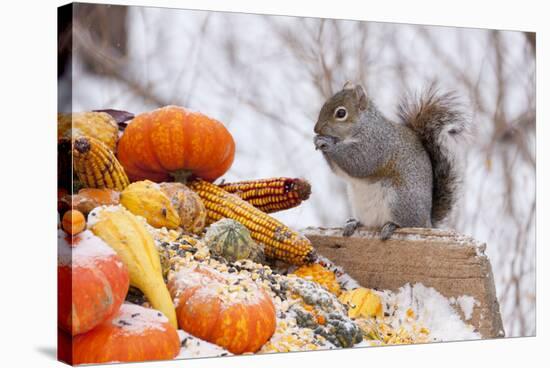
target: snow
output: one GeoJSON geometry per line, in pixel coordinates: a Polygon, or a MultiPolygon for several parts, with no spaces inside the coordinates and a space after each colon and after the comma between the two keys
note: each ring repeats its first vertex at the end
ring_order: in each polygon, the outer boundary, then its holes
{"type": "Polygon", "coordinates": [[[72,238],[63,231],[58,228],[58,265],[70,265],[80,267],[91,267],[95,262],[109,258],[114,256],[117,253],[101,239],[93,234],[90,230],[86,230],[72,238]],[[74,247],[70,246],[72,241],[74,247]]]}
{"type": "Polygon", "coordinates": [[[464,316],[464,321],[469,321],[472,317],[473,310],[474,306],[479,306],[480,304],[474,297],[467,295],[462,295],[455,298],[450,298],[450,302],[459,306],[464,316]]]}
{"type": "Polygon", "coordinates": [[[182,343],[182,347],[179,353],[175,359],[203,358],[208,357],[214,357],[227,356],[234,355],[229,352],[221,347],[198,338],[190,334],[183,330],[177,330],[178,334],[182,343]]]}
{"type": "Polygon", "coordinates": [[[168,322],[168,318],[160,312],[156,310],[129,303],[124,303],[116,316],[111,322],[114,325],[120,327],[122,332],[126,334],[137,335],[143,334],[145,330],[150,330],[154,329],[162,331],[166,331],[166,325],[168,322]]]}
{"type": "Polygon", "coordinates": [[[88,214],[87,223],[88,228],[93,228],[93,227],[100,219],[100,213],[104,211],[107,212],[116,212],[121,210],[125,211],[125,208],[121,205],[103,205],[105,206],[100,206],[95,208],[88,214]]]}
{"type": "MultiPolygon", "coordinates": [[[[400,320],[407,320],[407,310],[412,309],[417,317],[418,323],[429,329],[432,341],[451,341],[480,339],[481,335],[474,330],[473,326],[464,323],[456,311],[452,306],[452,302],[433,288],[427,287],[420,283],[417,283],[413,285],[407,284],[402,287],[395,293],[384,292],[385,296],[385,301],[396,307],[396,315],[398,315],[400,320]]],[[[463,302],[466,306],[471,301],[467,298],[462,298],[463,302]]]]}

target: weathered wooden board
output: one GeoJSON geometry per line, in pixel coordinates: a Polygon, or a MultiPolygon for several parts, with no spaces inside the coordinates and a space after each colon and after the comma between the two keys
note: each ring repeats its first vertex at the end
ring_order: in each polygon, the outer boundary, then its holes
{"type": "MultiPolygon", "coordinates": [[[[360,229],[350,237],[343,237],[341,228],[308,228],[303,231],[316,248],[318,252],[340,266],[363,286],[373,288],[395,290],[407,283],[421,283],[434,288],[446,297],[473,296],[477,302],[471,317],[467,322],[472,324],[484,338],[503,337],[504,333],[490,262],[485,253],[485,244],[478,242],[472,238],[450,231],[431,229],[410,228],[400,229],[387,241],[380,241],[378,232],[360,229]]],[[[458,312],[465,318],[461,310],[457,308],[458,312]]]]}

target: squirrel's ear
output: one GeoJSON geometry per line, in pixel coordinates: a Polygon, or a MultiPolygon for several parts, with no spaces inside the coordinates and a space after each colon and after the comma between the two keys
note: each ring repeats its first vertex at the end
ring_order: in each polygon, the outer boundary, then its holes
{"type": "Polygon", "coordinates": [[[355,88],[355,91],[358,102],[359,109],[364,111],[367,107],[367,102],[368,104],[366,93],[362,86],[358,84],[355,88]]]}
{"type": "Polygon", "coordinates": [[[350,81],[348,81],[344,84],[343,89],[346,90],[353,90],[355,87],[354,83],[350,81]]]}

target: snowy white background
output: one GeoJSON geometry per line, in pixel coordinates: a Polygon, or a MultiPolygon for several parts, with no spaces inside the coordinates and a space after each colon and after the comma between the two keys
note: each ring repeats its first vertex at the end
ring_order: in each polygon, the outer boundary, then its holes
{"type": "MultiPolygon", "coordinates": [[[[306,177],[314,185],[311,199],[298,208],[277,216],[293,227],[341,225],[350,213],[343,184],[330,171],[312,144],[312,129],[323,101],[350,79],[362,83],[388,117],[393,118],[399,97],[408,90],[416,90],[435,78],[445,88],[457,89],[477,129],[462,157],[467,173],[463,200],[449,226],[487,243],[487,251],[492,262],[507,336],[533,335],[535,331],[535,76],[534,51],[524,33],[442,27],[427,27],[386,23],[373,23],[146,8],[131,8],[126,16],[128,43],[124,54],[96,34],[88,32],[98,25],[96,16],[111,12],[112,8],[100,6],[95,17],[89,14],[75,24],[75,58],[73,66],[73,111],[103,108],[116,108],[139,113],[166,104],[177,104],[201,111],[225,123],[237,142],[236,162],[224,178],[231,180],[277,176],[306,177]]],[[[101,27],[108,35],[109,23],[101,27]]]]}

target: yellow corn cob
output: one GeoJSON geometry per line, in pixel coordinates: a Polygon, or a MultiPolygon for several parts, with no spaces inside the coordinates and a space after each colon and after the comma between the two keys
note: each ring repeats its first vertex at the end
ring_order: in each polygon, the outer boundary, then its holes
{"type": "Polygon", "coordinates": [[[217,186],[203,180],[197,179],[187,185],[200,196],[207,210],[207,223],[210,224],[222,218],[230,218],[238,221],[249,230],[253,239],[264,244],[264,250],[267,257],[281,260],[293,264],[300,265],[314,261],[314,250],[309,240],[286,226],[277,220],[251,205],[236,195],[232,194],[217,186]]]}
{"type": "Polygon", "coordinates": [[[228,192],[235,194],[266,213],[271,213],[295,207],[299,205],[303,200],[307,200],[311,193],[311,185],[305,180],[297,178],[289,178],[280,177],[272,178],[219,184],[219,186],[228,192]]]}
{"type": "Polygon", "coordinates": [[[112,152],[107,146],[100,141],[91,137],[85,136],[74,138],[72,146],[73,162],[74,169],[79,179],[85,186],[93,188],[108,188],[122,191],[129,185],[129,181],[122,167],[112,152]]]}

